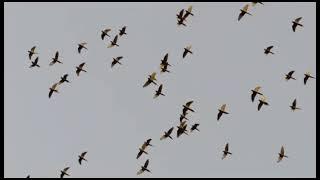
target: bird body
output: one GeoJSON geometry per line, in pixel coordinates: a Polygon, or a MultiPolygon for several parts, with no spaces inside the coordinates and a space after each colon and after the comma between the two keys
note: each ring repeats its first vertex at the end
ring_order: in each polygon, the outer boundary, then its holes
{"type": "Polygon", "coordinates": [[[87,72],[87,71],[83,69],[83,67],[85,64],[85,62],[81,63],[77,68],[76,66],[76,72],[77,76],[79,76],[81,71],[86,72],[87,72]]]}
{"type": "Polygon", "coordinates": [[[102,30],[101,33],[101,38],[103,41],[105,36],[111,37],[110,36],[109,34],[108,36],[108,32],[112,30],[108,28],[109,29],[102,30]]]}
{"type": "Polygon", "coordinates": [[[221,108],[217,110],[219,110],[217,117],[218,122],[220,118],[221,118],[222,114],[228,114],[230,113],[225,110],[226,108],[226,104],[224,104],[220,107],[221,108]]]}
{"type": "Polygon", "coordinates": [[[303,27],[303,26],[300,22],[300,21],[302,18],[303,17],[298,17],[300,18],[296,18],[293,22],[292,20],[293,25],[292,23],[292,29],[294,33],[296,31],[296,27],[299,26],[303,27]]]}
{"type": "Polygon", "coordinates": [[[248,14],[252,16],[253,15],[248,12],[249,6],[249,4],[247,4],[241,9],[239,10],[241,11],[238,17],[238,21],[240,21],[242,17],[246,14],[248,14]]]}
{"type": "Polygon", "coordinates": [[[77,156],[79,157],[78,161],[81,166],[81,164],[82,160],[87,161],[87,159],[85,159],[85,156],[87,152],[82,152],[81,155],[77,156]]]}
{"type": "Polygon", "coordinates": [[[121,65],[123,64],[119,61],[124,57],[122,56],[118,56],[120,57],[113,58],[113,60],[111,64],[111,69],[115,64],[119,64],[121,65]]]}
{"type": "Polygon", "coordinates": [[[33,54],[37,54],[39,53],[35,52],[36,46],[34,46],[31,48],[32,49],[28,51],[29,58],[31,61],[31,59],[33,55],[33,54]]]}
{"type": "Polygon", "coordinates": [[[285,156],[284,148],[282,145],[280,152],[280,153],[277,154],[279,155],[278,158],[277,164],[278,162],[279,164],[280,160],[281,162],[284,157],[287,158],[289,157],[286,155],[285,156]]]}
{"type": "Polygon", "coordinates": [[[49,65],[51,66],[58,62],[58,63],[63,64],[61,61],[59,61],[58,57],[59,59],[59,53],[60,52],[56,51],[54,59],[53,57],[52,60],[49,65]]]}
{"type": "Polygon", "coordinates": [[[52,96],[53,92],[59,93],[57,88],[59,84],[60,83],[55,83],[55,85],[54,83],[50,89],[49,94],[49,98],[52,96]]]}
{"type": "Polygon", "coordinates": [[[225,146],[225,150],[223,152],[222,160],[226,158],[228,154],[232,155],[231,151],[230,153],[229,150],[229,146],[228,142],[225,146]]]}
{"type": "Polygon", "coordinates": [[[61,172],[60,177],[61,178],[63,178],[66,174],[66,176],[70,176],[67,172],[67,170],[71,167],[67,167],[65,168],[61,171],[59,172],[61,172]]]}
{"type": "Polygon", "coordinates": [[[88,50],[87,47],[84,46],[88,43],[84,42],[79,44],[78,45],[78,53],[80,54],[82,49],[84,49],[88,50]]]}
{"type": "Polygon", "coordinates": [[[299,110],[302,108],[297,107],[297,102],[295,98],[294,101],[293,101],[291,106],[290,106],[292,111],[299,110]]]}
{"type": "Polygon", "coordinates": [[[290,71],[289,73],[285,75],[285,78],[287,81],[291,79],[295,80],[297,79],[292,76],[295,71],[290,71]]]}
{"type": "Polygon", "coordinates": [[[127,35],[126,31],[125,33],[126,27],[125,25],[123,28],[119,30],[119,36],[121,36],[125,34],[126,35],[127,35]]]}
{"type": "Polygon", "coordinates": [[[271,54],[275,54],[270,50],[275,46],[271,46],[267,47],[265,50],[264,48],[264,52],[266,55],[270,53],[271,54]]]}
{"type": "Polygon", "coordinates": [[[156,72],[154,72],[150,75],[149,76],[147,80],[143,86],[143,88],[148,86],[148,85],[152,83],[156,85],[158,84],[154,81],[156,81],[156,72]]]}
{"type": "Polygon", "coordinates": [[[165,139],[169,137],[170,139],[174,139],[170,136],[174,128],[175,127],[171,127],[167,132],[164,132],[164,135],[160,137],[160,141],[161,140],[165,139]]]}
{"type": "Polygon", "coordinates": [[[68,74],[64,74],[66,75],[62,76],[60,82],[59,80],[59,84],[61,84],[65,82],[71,83],[69,82],[71,81],[67,80],[68,74]]]}
{"type": "Polygon", "coordinates": [[[185,58],[188,53],[193,54],[193,52],[191,50],[191,45],[187,46],[185,49],[184,47],[183,58],[185,58]]]}
{"type": "Polygon", "coordinates": [[[263,95],[263,98],[259,99],[258,110],[259,111],[261,109],[262,105],[269,105],[267,101],[266,103],[266,99],[263,95]]]}
{"type": "Polygon", "coordinates": [[[190,131],[191,132],[195,130],[199,131],[199,132],[201,131],[197,128],[199,125],[200,124],[196,123],[195,124],[191,126],[190,131]]]}
{"type": "Polygon", "coordinates": [[[254,102],[255,97],[257,94],[262,95],[264,95],[258,91],[262,88],[259,86],[258,86],[254,89],[250,91],[252,91],[251,98],[252,102],[254,102]]]}
{"type": "Polygon", "coordinates": [[[37,57],[34,61],[30,62],[32,63],[29,67],[29,68],[36,67],[41,67],[37,64],[38,62],[39,57],[37,57]]]}
{"type": "Polygon", "coordinates": [[[114,46],[120,47],[119,46],[117,43],[118,39],[118,35],[116,35],[114,39],[111,41],[110,40],[110,45],[107,47],[110,48],[114,46]]]}
{"type": "Polygon", "coordinates": [[[305,75],[304,80],[304,85],[306,85],[308,79],[311,78],[315,79],[315,77],[311,76],[312,75],[308,72],[307,72],[303,75],[305,75]]]}
{"type": "Polygon", "coordinates": [[[162,89],[163,85],[161,84],[158,89],[157,89],[155,94],[154,97],[155,98],[156,98],[160,95],[164,96],[166,95],[162,93],[162,89]]]}
{"type": "Polygon", "coordinates": [[[141,168],[137,173],[137,175],[139,175],[143,173],[145,171],[149,172],[150,173],[152,172],[147,168],[149,163],[149,159],[147,159],[143,167],[142,165],[141,168]]]}

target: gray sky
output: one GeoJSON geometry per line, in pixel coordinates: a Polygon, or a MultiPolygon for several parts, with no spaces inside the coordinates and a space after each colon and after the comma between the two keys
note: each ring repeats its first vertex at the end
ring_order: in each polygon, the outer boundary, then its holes
{"type": "Polygon", "coordinates": [[[264,6],[258,5],[249,10],[254,16],[245,15],[238,23],[237,16],[245,3],[28,3],[5,3],[4,22],[5,105],[4,172],[5,177],[24,177],[29,174],[33,177],[58,177],[61,169],[69,165],[71,177],[136,177],[136,173],[148,157],[150,160],[149,167],[153,174],[144,173],[141,177],[316,177],[316,80],[311,79],[305,87],[303,83],[303,74],[309,70],[314,76],[316,72],[316,3],[270,3],[266,2],[264,6]],[[178,124],[182,105],[189,100],[194,100],[193,107],[197,112],[189,115],[189,125],[198,122],[200,131],[187,136],[183,135],[177,139],[175,127],[173,140],[159,141],[163,132],[178,124]],[[100,40],[100,31],[105,28],[111,28],[112,39],[120,28],[126,24],[128,35],[120,38],[118,48],[105,48],[111,39],[100,40]],[[259,84],[271,105],[257,111],[257,102],[251,103],[249,91],[259,84]],[[158,82],[163,84],[163,91],[167,96],[152,99],[156,86],[142,87],[148,75],[154,71],[158,72],[158,82]],[[194,16],[187,19],[187,27],[178,27],[176,23],[176,12],[193,4],[194,16]],[[48,98],[49,87],[59,80],[64,73],[69,73],[71,84],[64,84],[59,87],[60,93],[48,98]],[[36,44],[39,54],[39,68],[30,69],[27,51],[36,44]],[[143,155],[136,161],[137,148],[148,138],[153,138],[152,142],[155,146],[148,149],[149,155],[143,155]],[[168,51],[171,74],[159,74],[159,62],[168,51]],[[301,16],[304,28],[298,28],[294,34],[291,29],[291,20],[301,16]],[[49,67],[49,63],[57,50],[61,53],[63,63],[49,67]],[[222,116],[221,121],[216,120],[218,108],[225,103],[230,114],[222,116]],[[222,151],[226,142],[230,143],[230,150],[233,155],[221,161],[222,151]],[[278,164],[276,161],[282,144],[289,158],[278,164]],[[80,166],[77,161],[77,156],[83,151],[88,151],[87,158],[88,162],[80,166]],[[86,62],[85,68],[88,72],[76,76],[74,68],[82,62],[86,62]],[[110,68],[112,57],[125,56],[122,60],[123,65],[110,68]],[[194,54],[182,59],[183,48],[191,43],[194,54]],[[80,56],[77,52],[77,43],[87,42],[88,51],[84,51],[80,56]],[[302,111],[292,112],[289,106],[295,97],[302,111]],[[298,79],[286,82],[283,75],[291,70],[295,70],[294,76],[298,79]],[[263,49],[273,44],[275,55],[264,55],[263,49]]]}

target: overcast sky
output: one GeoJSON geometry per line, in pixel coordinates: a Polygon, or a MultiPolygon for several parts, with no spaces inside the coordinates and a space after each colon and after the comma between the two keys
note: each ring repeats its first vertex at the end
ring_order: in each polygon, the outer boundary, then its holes
{"type": "Polygon", "coordinates": [[[310,71],[315,77],[316,69],[316,3],[263,3],[249,9],[253,16],[246,15],[238,22],[238,14],[245,3],[125,3],[4,3],[4,75],[5,79],[4,130],[4,177],[25,177],[29,174],[33,177],[59,177],[61,169],[70,165],[70,177],[137,177],[136,173],[146,159],[150,159],[149,168],[153,173],[144,173],[140,177],[315,177],[316,171],[316,80],[310,79],[305,87],[303,83],[304,73],[310,71]],[[176,131],[183,103],[194,99],[192,106],[196,112],[189,114],[188,128],[191,124],[198,122],[200,131],[176,138],[176,131]],[[258,97],[253,104],[250,99],[250,90],[258,85],[262,87],[261,91],[266,96],[270,106],[264,106],[257,112],[258,97]],[[163,85],[163,92],[166,96],[152,99],[157,86],[141,87],[152,72],[157,72],[158,83],[163,85]],[[182,8],[186,8],[193,4],[194,16],[187,17],[187,27],[177,26],[176,15],[182,8]],[[59,85],[59,92],[48,98],[49,89],[65,72],[72,83],[59,85]],[[33,46],[37,46],[40,68],[29,68],[28,50],[33,46]],[[127,35],[119,38],[120,47],[106,48],[110,41],[122,26],[127,26],[127,35]],[[138,147],[148,138],[152,138],[153,147],[148,148],[149,155],[143,155],[137,160],[138,147]],[[159,62],[169,52],[170,73],[159,74],[159,62]],[[160,135],[174,125],[174,140],[159,141],[160,135]],[[304,28],[298,27],[296,33],[291,30],[292,20],[301,16],[304,28]],[[220,121],[215,120],[221,104],[227,104],[228,115],[223,115],[220,121]],[[283,145],[289,158],[276,164],[278,153],[283,145]],[[74,67],[85,61],[87,73],[83,72],[77,78],[74,67]],[[62,62],[49,67],[49,63],[58,49],[62,62]],[[221,161],[222,152],[227,141],[232,155],[221,161]],[[79,166],[77,155],[86,150],[88,161],[79,166]],[[111,37],[101,41],[100,34],[104,28],[111,28],[111,37]],[[191,44],[193,53],[182,60],[183,48],[191,44]],[[123,56],[122,65],[110,66],[112,57],[123,56]],[[77,43],[87,42],[88,51],[77,53],[77,43]],[[284,75],[294,69],[297,80],[285,81],[284,75]],[[292,112],[289,106],[295,98],[302,110],[292,112]],[[264,55],[263,49],[272,44],[275,55],[264,55]]]}

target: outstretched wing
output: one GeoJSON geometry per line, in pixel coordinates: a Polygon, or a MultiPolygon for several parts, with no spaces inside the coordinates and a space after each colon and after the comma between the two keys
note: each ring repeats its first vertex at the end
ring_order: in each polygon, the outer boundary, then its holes
{"type": "Polygon", "coordinates": [[[174,128],[175,127],[171,127],[168,131],[167,133],[169,136],[172,132],[174,128]]]}
{"type": "Polygon", "coordinates": [[[81,155],[81,157],[84,157],[85,156],[87,152],[83,152],[81,155]]]}
{"type": "Polygon", "coordinates": [[[124,57],[122,56],[120,56],[116,58],[118,61],[124,57]]]}
{"type": "Polygon", "coordinates": [[[152,81],[148,79],[143,86],[143,87],[147,87],[152,81]]]}
{"type": "Polygon", "coordinates": [[[85,65],[85,61],[83,64],[82,62],[79,66],[79,67],[81,70],[84,65],[85,65]]]}
{"type": "Polygon", "coordinates": [[[118,35],[116,35],[113,41],[116,45],[118,39],[118,35]]]}
{"type": "Polygon", "coordinates": [[[270,51],[273,47],[274,46],[271,46],[267,47],[267,50],[270,51]]]}
{"type": "Polygon", "coordinates": [[[144,172],[141,168],[137,173],[137,175],[139,175],[143,173],[144,172]]]}
{"type": "Polygon", "coordinates": [[[161,93],[163,85],[161,84],[158,89],[159,92],[161,93]]]}
{"type": "Polygon", "coordinates": [[[62,170],[65,172],[71,167],[67,167],[62,170]]]}
{"type": "Polygon", "coordinates": [[[59,54],[58,50],[55,54],[55,59],[58,59],[59,55],[59,54]]]}
{"type": "Polygon", "coordinates": [[[299,22],[302,18],[303,17],[299,17],[295,19],[295,22],[298,23],[299,23],[299,22]]]}
{"type": "Polygon", "coordinates": [[[149,163],[149,159],[147,159],[144,165],[144,166],[146,169],[149,163]]]}
{"type": "Polygon", "coordinates": [[[167,62],[168,58],[168,52],[164,57],[163,61],[166,62],[167,62]]]}
{"type": "Polygon", "coordinates": [[[31,49],[31,52],[34,52],[36,47],[37,46],[33,46],[31,49]]]}
{"type": "Polygon", "coordinates": [[[291,71],[287,74],[290,76],[292,76],[292,74],[296,71],[291,71]]]}
{"type": "Polygon", "coordinates": [[[228,142],[225,147],[225,151],[228,152],[229,146],[228,142]]]}
{"type": "Polygon", "coordinates": [[[293,107],[296,107],[296,100],[295,98],[292,104],[293,107]]]}
{"type": "Polygon", "coordinates": [[[187,105],[185,106],[190,107],[190,105],[195,101],[190,101],[185,104],[187,105]]]}
{"type": "Polygon", "coordinates": [[[282,145],[280,152],[281,155],[284,155],[285,151],[284,153],[284,147],[282,145]]]}

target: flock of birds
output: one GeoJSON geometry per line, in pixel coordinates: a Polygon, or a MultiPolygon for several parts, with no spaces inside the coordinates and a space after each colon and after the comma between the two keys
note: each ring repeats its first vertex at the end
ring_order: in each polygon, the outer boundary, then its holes
{"type": "MultiPolygon", "coordinates": [[[[177,127],[177,139],[183,134],[188,135],[187,125],[188,117],[187,119],[188,112],[196,112],[191,106],[194,101],[192,100],[182,105],[182,112],[180,115],[180,121],[177,127]]],[[[187,26],[186,21],[189,16],[194,16],[191,5],[187,9],[183,9],[176,15],[177,19],[177,25],[187,26]]],[[[269,105],[264,95],[261,91],[261,87],[258,86],[251,90],[251,101],[254,102],[257,95],[261,96],[257,108],[259,112],[263,105],[269,105]]],[[[68,74],[64,74],[59,81],[53,84],[49,89],[49,98],[51,98],[53,92],[58,93],[58,87],[65,82],[70,83],[68,79],[68,74]]],[[[118,41],[118,37],[122,37],[123,35],[127,35],[126,30],[126,25],[120,29],[118,34],[112,39],[107,47],[110,48],[115,46],[119,48],[118,41]]],[[[148,146],[152,146],[151,139],[148,139],[142,144],[136,157],[137,160],[144,154],[149,154],[146,150],[148,146]]],[[[160,73],[170,73],[167,67],[171,66],[168,62],[168,52],[161,61],[160,64],[160,73]]],[[[144,88],[152,84],[157,86],[156,72],[151,73],[142,87],[144,88]]],[[[238,22],[247,14],[253,16],[249,11],[250,4],[246,4],[240,11],[238,18],[238,22]]],[[[226,109],[227,104],[223,104],[218,110],[217,121],[219,121],[223,114],[230,114],[226,109]]],[[[168,138],[173,139],[171,135],[175,127],[172,127],[163,133],[159,140],[164,140],[168,138]]],[[[136,174],[139,175],[146,171],[151,173],[151,170],[148,169],[149,159],[147,159],[136,174]]],[[[59,52],[57,51],[49,64],[51,66],[57,63],[63,64],[60,59],[59,52]]],[[[292,21],[292,29],[295,33],[297,26],[304,27],[300,22],[302,18],[302,16],[292,21]]],[[[156,90],[153,98],[166,95],[162,92],[163,88],[163,84],[160,84],[156,90]]],[[[222,158],[223,159],[232,154],[229,150],[229,143],[226,143],[223,151],[222,158]]],[[[278,154],[278,158],[277,162],[280,162],[284,157],[288,158],[282,145],[280,151],[278,154]]],[[[118,56],[120,57],[115,57],[111,63],[111,69],[117,64],[122,65],[120,61],[124,56],[118,56]]],[[[87,72],[84,68],[85,62],[76,67],[76,75],[79,76],[81,72],[87,72]]],[[[109,28],[101,31],[101,39],[103,40],[107,37],[111,38],[108,33],[112,30],[109,28]]],[[[285,74],[285,80],[297,80],[293,75],[295,71],[293,70],[285,74]]],[[[191,45],[185,47],[182,54],[182,58],[186,57],[188,53],[192,55],[191,46],[191,45]]],[[[83,42],[78,45],[78,52],[80,55],[83,49],[88,50],[87,43],[83,42]]],[[[30,61],[34,55],[39,53],[36,50],[36,45],[28,51],[30,61]]],[[[309,78],[316,79],[308,72],[304,74],[303,82],[305,86],[309,78]]],[[[294,111],[300,109],[297,105],[297,101],[295,98],[289,107],[294,111]]],[[[67,167],[60,171],[60,177],[70,176],[67,171],[71,168],[67,167]]],[[[83,160],[86,161],[85,157],[87,150],[78,156],[78,161],[80,165],[83,160]]],[[[38,67],[39,57],[36,57],[31,63],[30,68],[38,67]]],[[[264,49],[264,55],[273,54],[272,50],[273,46],[269,46],[264,49]]],[[[198,129],[199,123],[194,123],[190,128],[190,132],[197,131],[201,131],[198,129]]],[[[264,5],[262,2],[252,2],[251,6],[255,6],[257,3],[264,5]]],[[[30,178],[29,174],[26,178],[30,178]]]]}

